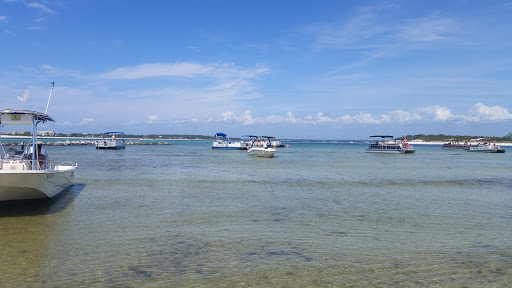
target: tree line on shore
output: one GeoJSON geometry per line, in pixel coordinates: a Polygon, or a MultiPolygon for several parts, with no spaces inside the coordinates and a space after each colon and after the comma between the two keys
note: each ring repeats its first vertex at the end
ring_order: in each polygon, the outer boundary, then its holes
{"type": "Polygon", "coordinates": [[[485,138],[486,141],[491,142],[512,142],[512,132],[507,135],[502,137],[478,136],[456,135],[451,135],[439,134],[435,135],[431,134],[427,135],[423,134],[407,135],[400,139],[406,138],[410,140],[417,139],[422,140],[428,142],[444,142],[450,139],[455,139],[461,142],[468,142],[473,139],[485,138]]]}

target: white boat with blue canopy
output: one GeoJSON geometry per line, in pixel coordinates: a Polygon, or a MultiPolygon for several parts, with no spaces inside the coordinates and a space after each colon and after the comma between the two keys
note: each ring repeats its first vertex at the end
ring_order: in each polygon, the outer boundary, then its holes
{"type": "Polygon", "coordinates": [[[48,155],[37,139],[37,124],[50,121],[55,122],[52,118],[45,113],[25,110],[7,110],[0,111],[0,127],[4,127],[4,125],[28,125],[32,126],[32,136],[27,145],[20,150],[10,149],[6,150],[0,138],[1,153],[0,162],[0,201],[22,200],[52,198],[73,184],[74,174],[77,164],[72,162],[64,162],[57,164],[50,161],[48,155]]]}
{"type": "Polygon", "coordinates": [[[272,145],[272,141],[276,138],[272,136],[261,136],[249,135],[245,135],[241,137],[247,137],[251,138],[250,144],[248,146],[248,155],[265,158],[273,158],[276,152],[276,147],[272,145]]]}
{"type": "Polygon", "coordinates": [[[369,147],[364,151],[367,153],[383,153],[396,154],[415,153],[416,151],[413,146],[408,143],[406,139],[403,140],[393,139],[393,136],[389,135],[373,135],[375,136],[370,136],[371,140],[369,147]]]}
{"type": "Polygon", "coordinates": [[[120,135],[125,134],[122,132],[105,132],[103,135],[103,139],[95,142],[96,149],[107,150],[114,150],[125,149],[126,145],[125,140],[116,138],[116,135],[120,135]]]}
{"type": "Polygon", "coordinates": [[[240,142],[232,142],[225,133],[219,132],[214,135],[215,139],[212,143],[212,149],[231,150],[240,150],[244,149],[244,145],[240,142]]]}

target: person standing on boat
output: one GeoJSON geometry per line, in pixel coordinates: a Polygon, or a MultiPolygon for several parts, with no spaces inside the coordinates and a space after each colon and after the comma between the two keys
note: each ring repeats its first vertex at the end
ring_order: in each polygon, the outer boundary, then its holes
{"type": "MultiPolygon", "coordinates": [[[[43,152],[42,144],[37,144],[36,147],[37,153],[37,157],[34,159],[37,159],[39,164],[39,169],[43,170],[46,169],[46,163],[47,159],[46,152],[43,152]]],[[[29,160],[32,160],[33,156],[31,152],[30,154],[26,155],[29,160]]]]}

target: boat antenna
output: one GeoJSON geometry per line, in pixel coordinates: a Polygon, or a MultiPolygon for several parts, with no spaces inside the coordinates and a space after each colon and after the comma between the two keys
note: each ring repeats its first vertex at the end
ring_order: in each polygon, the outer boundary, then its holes
{"type": "Polygon", "coordinates": [[[47,113],[48,107],[50,102],[54,86],[54,83],[56,82],[51,82],[51,86],[52,85],[50,93],[49,98],[45,112],[46,115],[47,113]]]}
{"type": "Polygon", "coordinates": [[[27,89],[22,91],[21,91],[17,98],[17,99],[21,101],[21,110],[23,110],[23,103],[27,101],[29,97],[29,90],[27,89]]]}

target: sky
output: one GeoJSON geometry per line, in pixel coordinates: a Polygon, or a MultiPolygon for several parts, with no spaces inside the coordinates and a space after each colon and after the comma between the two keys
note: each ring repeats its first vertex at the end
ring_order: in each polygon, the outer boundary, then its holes
{"type": "Polygon", "coordinates": [[[256,1],[166,0],[137,1],[57,0],[0,0],[0,109],[21,109],[20,95],[28,88],[29,96],[22,109],[45,112],[52,82],[56,82],[47,113],[57,122],[40,125],[39,130],[53,130],[57,133],[102,133],[108,131],[122,131],[129,134],[188,134],[211,135],[222,131],[234,138],[245,134],[270,135],[282,139],[365,139],[374,134],[394,135],[435,134],[485,136],[506,136],[512,131],[512,1],[424,1],[420,0],[396,1],[288,1],[260,0],[256,1]]]}

